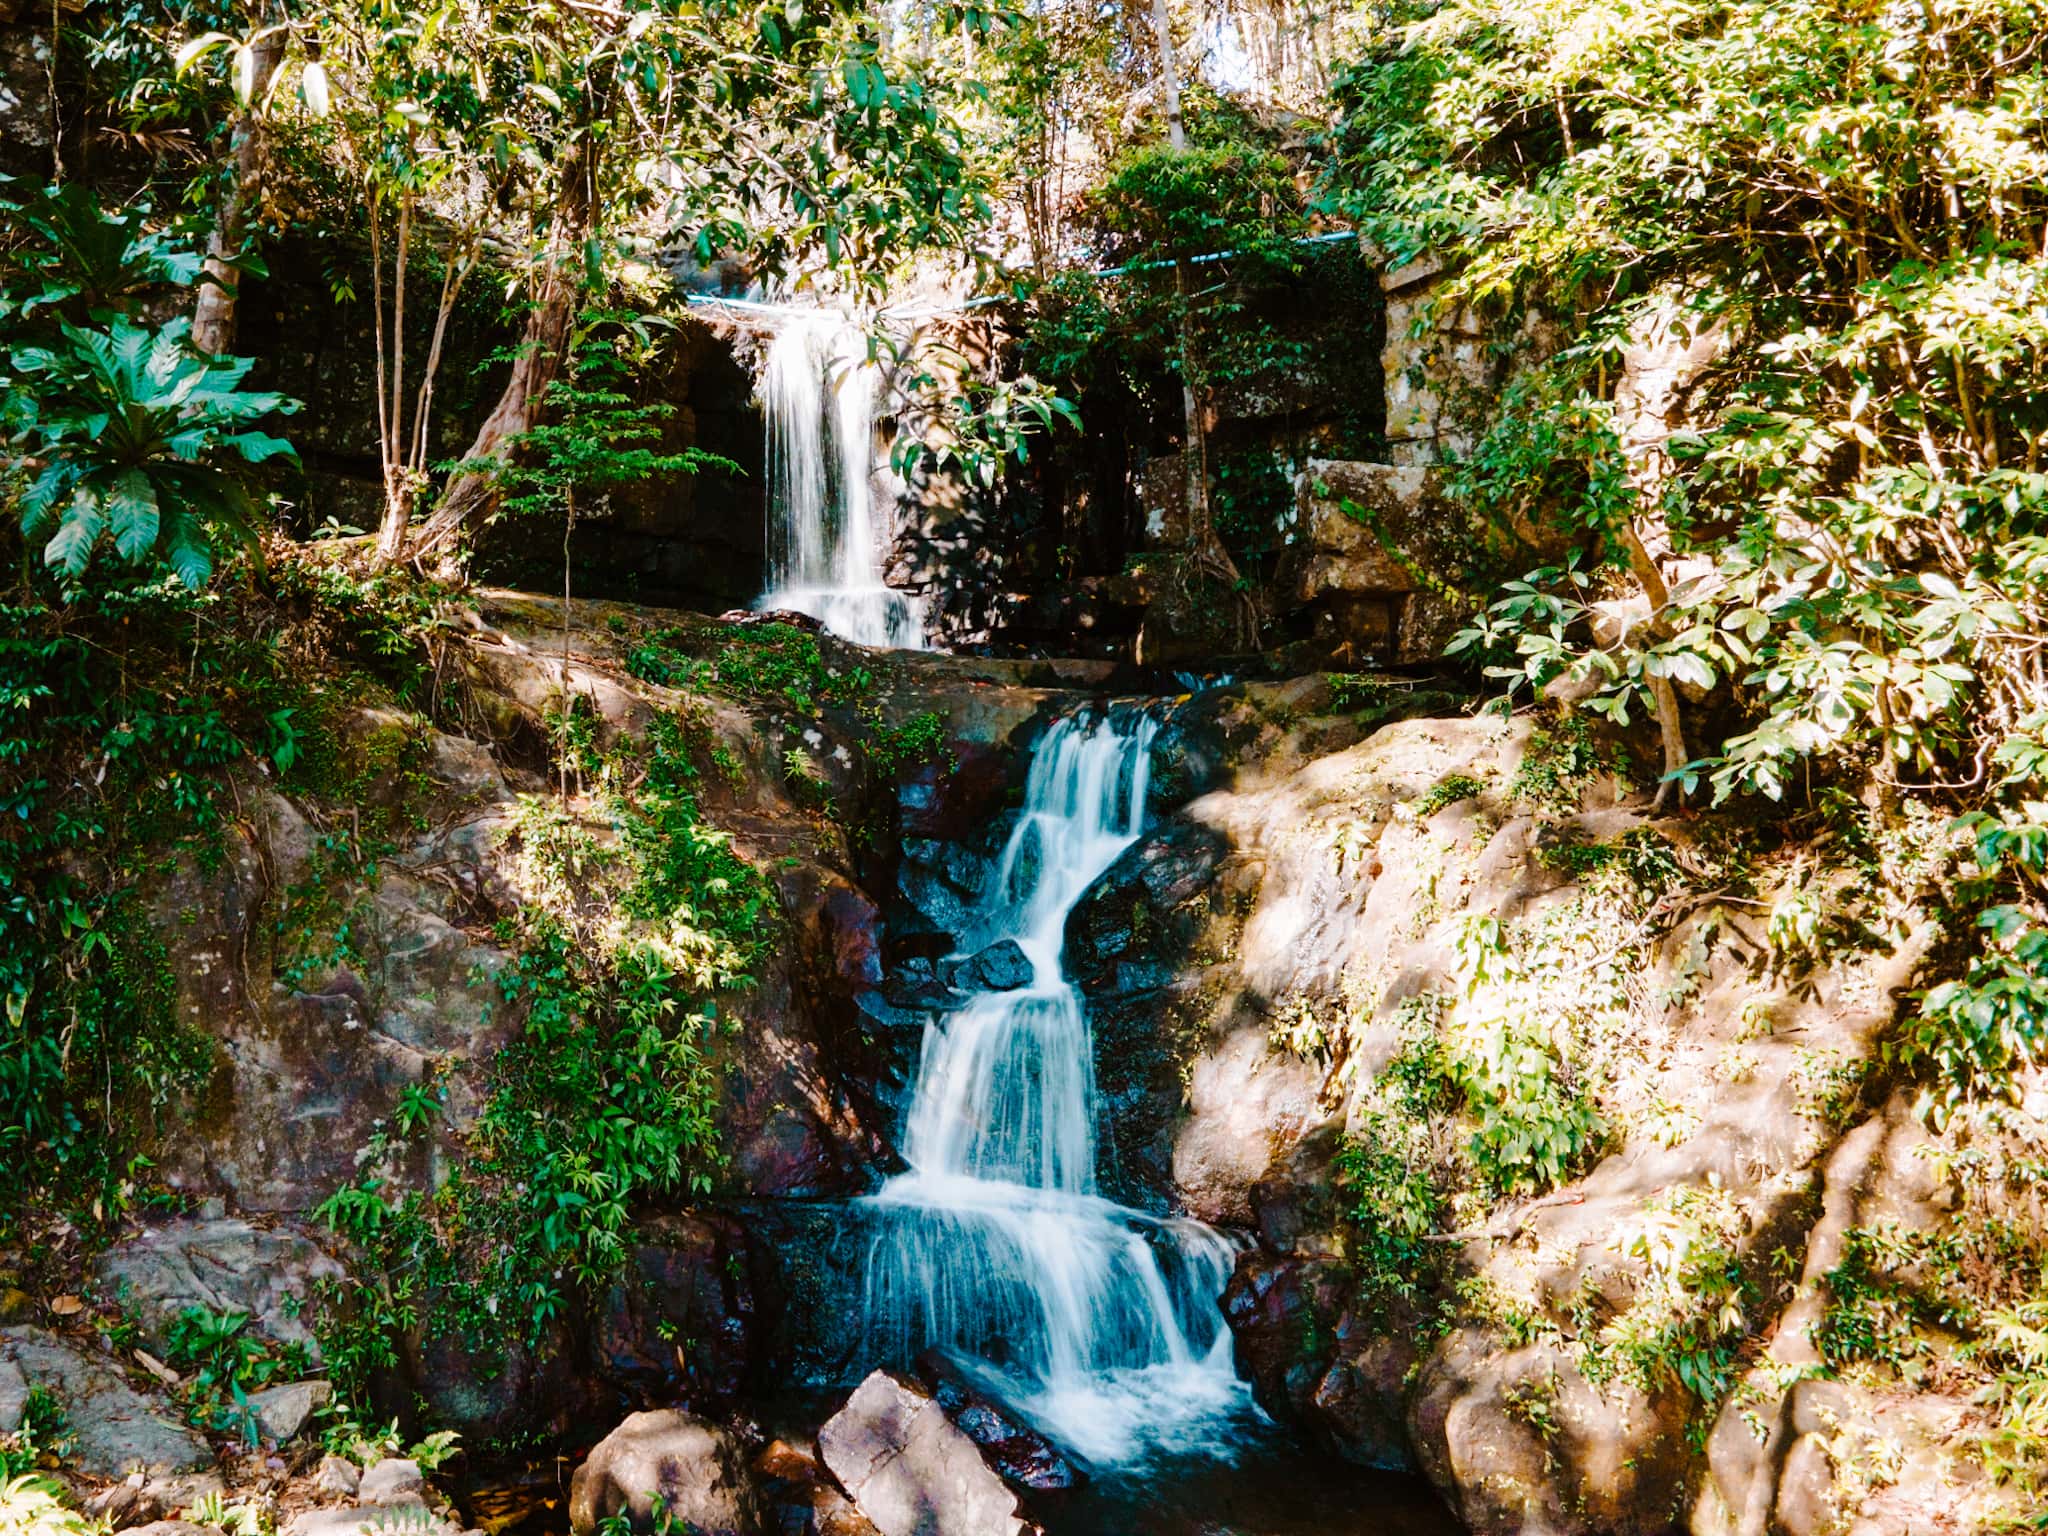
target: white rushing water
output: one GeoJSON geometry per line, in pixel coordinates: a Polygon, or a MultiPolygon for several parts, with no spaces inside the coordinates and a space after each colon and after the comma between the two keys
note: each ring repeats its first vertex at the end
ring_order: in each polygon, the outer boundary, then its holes
{"type": "Polygon", "coordinates": [[[825,311],[792,309],[783,313],[767,353],[760,382],[767,437],[769,587],[755,605],[760,611],[789,610],[810,614],[838,636],[871,646],[922,650],[926,644],[921,606],[915,597],[887,587],[882,580],[880,538],[872,490],[874,407],[880,371],[870,358],[866,336],[847,319],[825,311]]]}
{"type": "Polygon", "coordinates": [[[1218,1304],[1235,1255],[1228,1238],[1194,1221],[1155,1218],[1095,1194],[1095,1095],[1088,1028],[1078,992],[1060,968],[1064,925],[1075,903],[1141,831],[1154,721],[1133,711],[1075,715],[1054,724],[1032,759],[1023,813],[998,863],[962,949],[1014,939],[1030,964],[1028,986],[985,994],[928,1025],[903,1146],[909,1167],[868,1202],[878,1219],[867,1267],[866,1324],[886,1354],[905,1360],[932,1343],[963,1350],[994,1367],[1009,1397],[1051,1437],[1092,1464],[1116,1464],[1149,1450],[1194,1450],[1218,1417],[1247,1407],[1218,1304]]]}

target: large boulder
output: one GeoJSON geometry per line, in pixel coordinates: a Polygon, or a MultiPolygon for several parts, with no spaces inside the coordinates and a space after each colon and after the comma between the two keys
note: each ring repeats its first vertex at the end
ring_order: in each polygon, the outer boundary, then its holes
{"type": "Polygon", "coordinates": [[[762,1529],[760,1498],[739,1439],[728,1431],[677,1409],[632,1414],[596,1446],[572,1477],[569,1507],[570,1529],[580,1536],[621,1515],[639,1532],[655,1531],[662,1516],[701,1536],[756,1536],[762,1529]]]}
{"type": "Polygon", "coordinates": [[[304,1316],[318,1284],[343,1278],[343,1267],[308,1235],[288,1223],[261,1229],[235,1217],[210,1219],[174,1219],[158,1223],[108,1249],[96,1262],[96,1276],[103,1295],[136,1315],[152,1350],[164,1353],[169,1325],[188,1308],[248,1314],[252,1329],[275,1344],[300,1344],[316,1362],[319,1351],[304,1316]]]}
{"type": "Polygon", "coordinates": [[[70,1465],[94,1479],[123,1479],[136,1472],[157,1476],[200,1470],[213,1465],[213,1455],[205,1440],[175,1419],[167,1406],[144,1397],[128,1385],[119,1363],[101,1347],[91,1348],[34,1327],[0,1329],[0,1369],[29,1388],[42,1387],[64,1408],[74,1441],[70,1465]]]}
{"type": "Polygon", "coordinates": [[[1024,1536],[1030,1528],[1019,1514],[1016,1496],[984,1459],[974,1440],[952,1422],[935,1398],[919,1385],[881,1370],[865,1378],[842,1409],[818,1431],[819,1456],[865,1517],[885,1536],[1024,1536]]]}

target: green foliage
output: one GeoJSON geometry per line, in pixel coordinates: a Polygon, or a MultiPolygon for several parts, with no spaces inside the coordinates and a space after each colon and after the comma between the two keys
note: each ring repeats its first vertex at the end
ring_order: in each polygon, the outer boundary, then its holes
{"type": "Polygon", "coordinates": [[[1958,1320],[1948,1301],[1940,1295],[1943,1281],[1954,1283],[1961,1249],[1954,1237],[1914,1231],[1888,1224],[1877,1227],[1852,1227],[1843,1234],[1840,1259],[1824,1278],[1829,1300],[1812,1339],[1828,1366],[1838,1373],[1856,1364],[1870,1363],[1897,1371],[1910,1369],[1928,1350],[1922,1327],[1958,1320]],[[1918,1284],[1906,1278],[1918,1271],[1918,1284]]]}
{"type": "MultiPolygon", "coordinates": [[[[1616,1245],[1643,1265],[1643,1278],[1629,1306],[1600,1329],[1587,1354],[1588,1375],[1597,1382],[1619,1372],[1647,1393],[1675,1384],[1690,1393],[1710,1414],[1735,1385],[1739,1354],[1747,1331],[1746,1310],[1756,1290],[1740,1264],[1736,1244],[1740,1221],[1729,1196],[1717,1187],[1682,1186],[1649,1201],[1638,1224],[1616,1245]]],[[[1711,1422],[1703,1413],[1691,1421],[1696,1427],[1711,1422]]]]}
{"type": "Polygon", "coordinates": [[[1569,1076],[1542,1020],[1521,1011],[1525,977],[1495,918],[1474,915],[1457,938],[1458,974],[1463,991],[1446,1056],[1450,1076],[1459,1088],[1474,1124],[1468,1150],[1480,1180],[1494,1193],[1547,1190],[1576,1170],[1600,1142],[1603,1131],[1598,1113],[1569,1076]]]}
{"type": "Polygon", "coordinates": [[[62,1487],[53,1480],[29,1473],[0,1476],[0,1528],[24,1536],[92,1536],[98,1526],[62,1502],[62,1487]]]}
{"type": "Polygon", "coordinates": [[[275,1350],[249,1332],[249,1315],[239,1312],[216,1313],[202,1307],[189,1307],[172,1319],[167,1338],[167,1363],[185,1372],[188,1379],[180,1390],[193,1423],[210,1431],[235,1435],[253,1447],[260,1442],[259,1426],[249,1396],[281,1374],[288,1380],[307,1376],[311,1366],[302,1345],[275,1350]]]}
{"type": "Polygon", "coordinates": [[[1535,526],[1572,544],[1570,556],[1512,584],[1456,645],[1517,688],[1568,675],[1594,688],[1583,708],[1626,723],[1665,682],[1688,690],[1691,762],[1666,767],[1680,788],[1776,799],[1808,793],[1822,774],[1873,775],[1887,801],[1919,793],[1960,814],[1979,837],[1977,871],[1937,898],[1954,944],[1902,1046],[1939,1112],[2010,1091],[2015,1072],[2042,1059],[2040,840],[2042,694],[2034,639],[2048,622],[2048,246],[2039,107],[2048,66],[2030,50],[2048,20],[2039,0],[1989,0],[1851,13],[1817,0],[1644,7],[1457,0],[1398,8],[1381,21],[1345,81],[1325,193],[1398,262],[1428,252],[1451,272],[1437,299],[1489,322],[1510,383],[1453,476],[1455,491],[1498,526],[1535,526]],[[1625,353],[1643,342],[1693,350],[1681,433],[1662,446],[1625,444],[1617,410],[1625,353]],[[1537,319],[1562,323],[1562,347],[1535,359],[1514,339],[1544,332],[1537,319]]]}
{"type": "Polygon", "coordinates": [[[657,631],[628,653],[627,668],[634,676],[665,686],[713,689],[753,701],[779,701],[808,716],[826,705],[857,702],[872,690],[874,680],[864,667],[835,668],[827,664],[815,634],[791,625],[771,623],[719,631],[719,649],[709,658],[692,657],[686,649],[692,638],[680,628],[657,631]]]}
{"type": "Polygon", "coordinates": [[[1584,715],[1561,711],[1551,721],[1532,726],[1520,763],[1507,791],[1513,799],[1529,802],[1550,815],[1564,816],[1576,813],[1586,790],[1602,772],[1611,771],[1615,766],[1593,737],[1590,723],[1584,715]]]}
{"type": "Polygon", "coordinates": [[[551,381],[541,400],[546,420],[508,440],[509,459],[495,467],[504,511],[514,516],[561,515],[574,512],[576,495],[601,496],[612,490],[660,476],[697,473],[708,468],[740,473],[731,461],[694,447],[670,453],[660,450],[665,422],[676,409],[667,401],[636,402],[632,387],[637,372],[651,369],[657,357],[659,318],[616,309],[589,308],[579,315],[567,343],[568,371],[551,381]]]}
{"type": "Polygon", "coordinates": [[[946,718],[935,710],[916,712],[897,726],[886,725],[877,714],[869,717],[863,739],[864,753],[873,771],[885,780],[893,780],[909,768],[931,763],[954,764],[946,718]]]}
{"type": "Polygon", "coordinates": [[[1368,1295],[1378,1299],[1418,1296],[1434,1270],[1434,1254],[1423,1238],[1441,1228],[1447,1204],[1417,1146],[1411,1128],[1388,1116],[1371,1115],[1343,1141],[1334,1164],[1336,1184],[1345,1200],[1348,1225],[1346,1253],[1368,1295]]]}
{"type": "Polygon", "coordinates": [[[180,318],[150,330],[118,319],[106,330],[64,327],[59,345],[14,350],[8,414],[17,448],[8,470],[29,482],[18,500],[24,537],[42,545],[46,563],[70,578],[81,575],[104,539],[131,565],[162,557],[188,586],[201,587],[212,574],[211,537],[224,532],[246,540],[254,537],[254,506],[230,464],[255,464],[292,450],[286,441],[249,427],[252,421],[295,408],[281,397],[242,390],[253,359],[207,359],[188,350],[189,324],[180,318]],[[31,458],[43,466],[30,480],[26,471],[31,458]]]}
{"type": "Polygon", "coordinates": [[[1413,803],[1413,813],[1416,820],[1425,820],[1451,805],[1481,795],[1485,787],[1482,781],[1469,775],[1453,773],[1441,779],[1413,803]]]}
{"type": "Polygon", "coordinates": [[[75,187],[14,210],[38,242],[15,254],[0,294],[0,429],[6,452],[0,483],[19,515],[22,534],[52,568],[75,582],[105,542],[124,563],[146,567],[161,558],[190,587],[202,586],[213,571],[212,543],[220,534],[253,540],[257,514],[246,487],[246,469],[292,451],[288,442],[253,427],[255,421],[297,409],[283,397],[242,388],[254,360],[202,356],[190,347],[188,321],[140,324],[128,313],[156,282],[191,279],[199,258],[140,228],[145,213],[109,215],[75,187]]]}
{"type": "MultiPolygon", "coordinates": [[[[347,722],[358,705],[389,696],[382,677],[423,678],[424,635],[405,629],[411,608],[363,601],[364,588],[277,560],[269,592],[198,593],[173,580],[121,580],[91,572],[65,605],[31,597],[0,607],[0,1152],[27,1161],[37,1178],[10,1185],[0,1215],[44,1192],[82,1201],[86,1220],[111,1220],[140,1193],[134,1160],[164,1114],[203,1085],[215,1062],[209,1039],[178,1017],[175,981],[144,894],[185,855],[205,868],[222,850],[226,770],[275,774],[304,797],[345,796],[355,803],[350,834],[323,843],[322,862],[335,874],[361,864],[369,842],[392,832],[411,762],[403,733],[367,740],[347,722]],[[353,639],[369,631],[389,653],[363,646],[364,671],[349,668],[353,639]]],[[[331,910],[339,889],[290,892],[286,903],[311,919],[331,910]]]]}
{"type": "Polygon", "coordinates": [[[718,1040],[740,1028],[726,1001],[751,986],[751,966],[774,940],[774,899],[764,879],[699,812],[688,721],[671,714],[654,719],[644,744],[597,756],[591,766],[611,835],[599,839],[559,802],[529,797],[521,803],[517,832],[526,905],[497,935],[516,957],[495,979],[502,1005],[520,1018],[519,1032],[491,1066],[489,1095],[454,1175],[432,1192],[404,1188],[388,1165],[407,1139],[434,1128],[430,1106],[367,1149],[369,1173],[322,1205],[320,1218],[376,1261],[325,1297],[318,1326],[327,1363],[350,1400],[362,1400],[370,1379],[399,1362],[398,1340],[411,1331],[455,1339],[486,1362],[503,1359],[509,1318],[528,1349],[547,1348],[572,1299],[600,1291],[625,1256],[637,1205],[657,1195],[700,1195],[713,1189],[724,1163],[715,1125],[723,1081],[715,1063],[718,1040]]]}

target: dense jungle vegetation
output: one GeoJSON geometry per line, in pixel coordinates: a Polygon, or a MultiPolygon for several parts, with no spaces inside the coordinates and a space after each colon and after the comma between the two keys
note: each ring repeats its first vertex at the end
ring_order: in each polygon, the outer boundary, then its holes
{"type": "MultiPolygon", "coordinates": [[[[1823,1348],[1830,1368],[1923,1372],[1939,1334],[1996,1416],[1993,1469],[2019,1487],[2048,1486],[2048,1237],[2026,1219],[2048,1174],[2027,1154],[2048,1042],[2048,5],[2031,0],[1444,0],[1301,8],[772,0],[69,0],[57,7],[0,186],[0,1150],[0,1247],[29,1263],[178,1199],[151,1172],[161,1114],[204,1094],[212,1048],[179,1012],[144,892],[184,862],[217,863],[258,779],[316,806],[321,882],[277,916],[286,963],[340,963],[351,917],[333,899],[409,836],[424,732],[468,707],[446,663],[482,530],[515,519],[549,558],[580,512],[624,484],[735,467],[663,436],[673,410],[638,389],[669,354],[689,279],[715,271],[868,309],[922,284],[990,301],[1005,329],[988,368],[921,367],[925,424],[896,460],[1003,489],[1087,476],[1092,423],[1159,422],[1182,451],[1185,522],[1155,560],[1212,597],[1216,655],[1254,657],[1277,632],[1264,587],[1293,537],[1294,462],[1258,446],[1206,447],[1234,396],[1322,359],[1378,354],[1312,317],[1416,261],[1443,270],[1416,331],[1468,315],[1485,374],[1449,402],[1470,446],[1440,466],[1447,496],[1487,531],[1429,577],[1467,612],[1439,667],[1475,709],[1540,709],[1564,756],[1589,728],[1635,744],[1642,786],[1673,814],[1796,827],[1855,894],[1770,913],[1788,967],[1935,935],[1885,1052],[1986,1214],[1954,1247],[1856,1247],[1823,1348]],[[238,346],[238,296],[281,250],[373,321],[360,367],[379,495],[371,527],[318,526],[304,513],[297,407],[238,346]],[[505,339],[473,379],[446,378],[447,338],[475,310],[505,339]],[[367,739],[342,721],[367,700],[413,723],[367,739]],[[447,397],[482,389],[485,408],[451,448],[447,397]]],[[[721,1173],[707,1060],[775,927],[769,882],[702,813],[705,777],[740,772],[697,716],[662,717],[634,750],[602,749],[572,704],[551,716],[550,773],[599,805],[616,838],[598,848],[555,798],[528,796],[519,833],[537,896],[497,935],[518,961],[497,983],[525,1022],[470,1133],[475,1158],[430,1193],[390,1180],[444,1107],[425,1086],[322,1218],[378,1262],[322,1342],[345,1393],[428,1308],[485,1337],[504,1302],[526,1347],[619,1263],[638,1200],[712,1190],[721,1173]]],[[[1495,1198],[1549,1192],[1598,1140],[1588,1105],[1509,1029],[1483,1060],[1402,1047],[1378,1128],[1342,1154],[1359,1262],[1395,1293],[1434,1262],[1447,1207],[1401,1130],[1454,1101],[1489,1116],[1482,1180],[1495,1198]]],[[[870,679],[831,672],[803,634],[767,628],[706,657],[642,637],[634,674],[811,714],[869,708],[870,679]]],[[[1736,1356],[1706,1319],[1740,1287],[1708,1262],[1666,1273],[1680,1325],[1620,1351],[1710,1401],[1728,1392],[1736,1356]]],[[[0,1443],[0,1525],[82,1529],[47,1498],[34,1423],[0,1443]]],[[[1079,522],[1036,529],[1048,584],[1130,563],[1079,522]]],[[[216,1340],[191,1345],[203,1413],[228,1417],[262,1365],[216,1340]]],[[[867,764],[886,775],[945,754],[935,718],[889,732],[874,720],[867,764]]],[[[1323,457],[1376,461],[1386,447],[1362,407],[1321,442],[1323,457]]],[[[1458,963],[1475,988],[1510,965],[1498,935],[1474,930],[1458,963]]],[[[336,1443],[376,1431],[337,1411],[336,1443]]]]}

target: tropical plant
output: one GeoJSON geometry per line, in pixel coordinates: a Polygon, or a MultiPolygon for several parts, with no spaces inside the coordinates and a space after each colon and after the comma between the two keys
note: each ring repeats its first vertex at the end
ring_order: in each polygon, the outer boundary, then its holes
{"type": "Polygon", "coordinates": [[[8,468],[27,483],[18,500],[23,534],[42,546],[45,563],[70,578],[80,577],[105,542],[131,566],[161,557],[189,587],[203,586],[213,570],[213,542],[224,535],[248,542],[256,532],[255,506],[238,471],[294,451],[287,441],[254,427],[255,421],[296,408],[281,396],[243,389],[253,360],[208,358],[188,348],[190,322],[179,318],[153,330],[118,318],[105,328],[65,325],[55,346],[18,348],[11,356],[10,409],[13,453],[8,468]]]}

